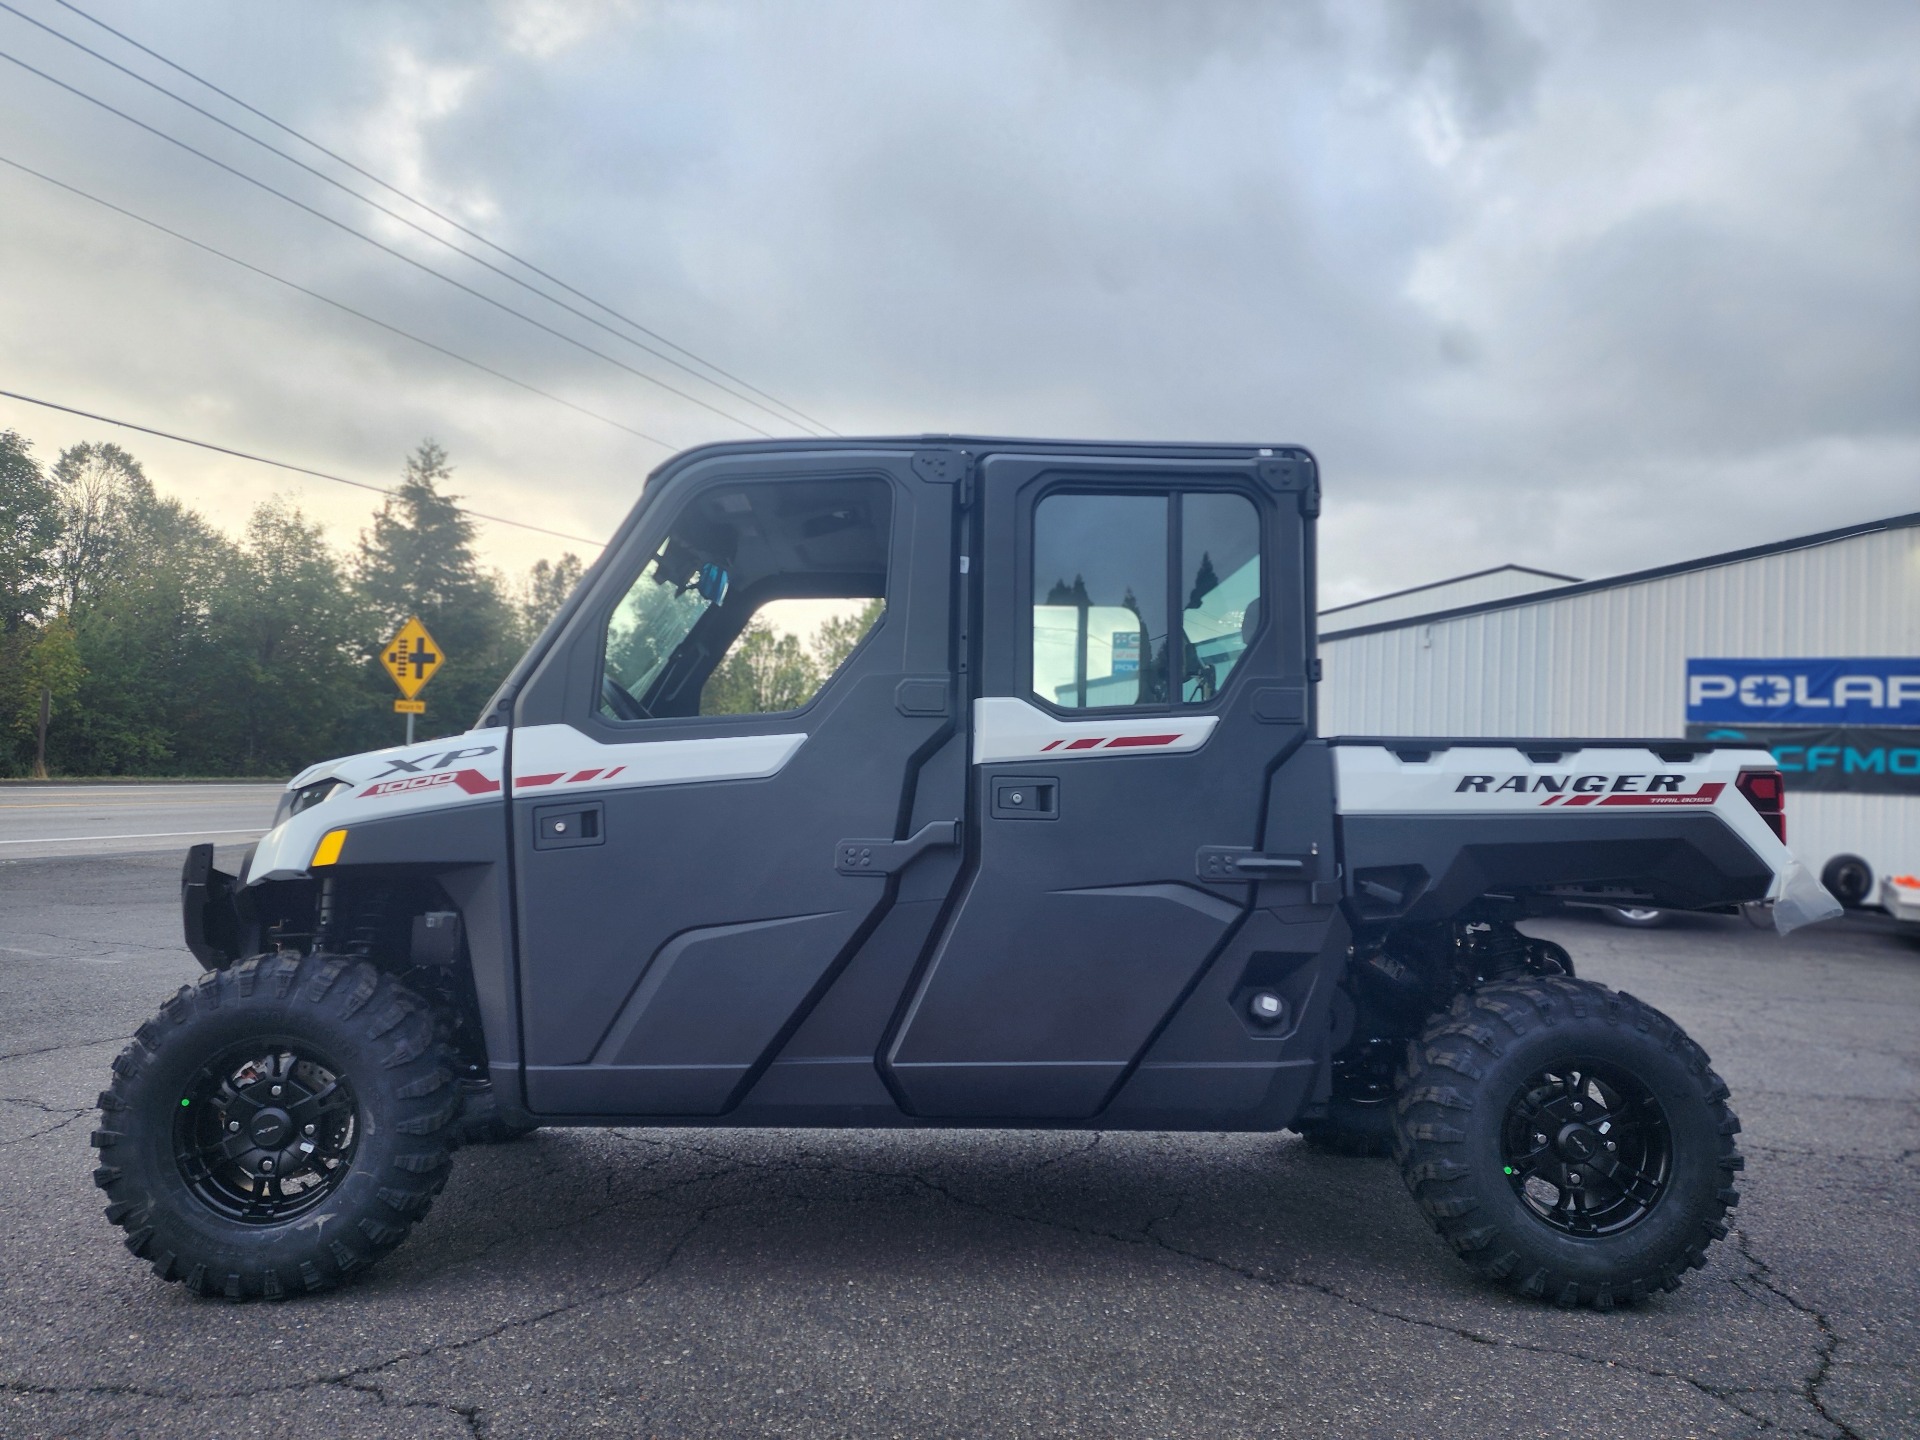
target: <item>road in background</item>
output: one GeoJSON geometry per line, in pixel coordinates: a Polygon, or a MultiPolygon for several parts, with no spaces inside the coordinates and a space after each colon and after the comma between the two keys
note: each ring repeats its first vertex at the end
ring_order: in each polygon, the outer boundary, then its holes
{"type": "Polygon", "coordinates": [[[283,788],[280,784],[112,784],[15,784],[0,786],[0,862],[55,856],[177,851],[207,840],[220,844],[256,839],[268,826],[283,788]]]}
{"type": "Polygon", "coordinates": [[[1578,918],[1529,926],[1568,945],[1585,975],[1630,990],[1683,1022],[1731,1084],[1749,1162],[1732,1233],[1678,1292],[1614,1314],[1559,1311],[1478,1283],[1431,1231],[1388,1162],[1321,1156],[1290,1135],[1075,1134],[1027,1131],[813,1132],[619,1129],[558,1131],[458,1154],[449,1186],[407,1244],[342,1292],[275,1305],[197,1301],[126,1255],[92,1182],[93,1100],[126,1036],[198,968],[179,945],[176,854],[0,864],[0,1434],[172,1437],[298,1433],[350,1436],[1098,1436],[1103,1437],[1456,1436],[1912,1438],[1920,1403],[1920,1227],[1920,946],[1871,924],[1824,926],[1784,939],[1729,918],[1683,917],[1667,930],[1629,931],[1578,918]]]}

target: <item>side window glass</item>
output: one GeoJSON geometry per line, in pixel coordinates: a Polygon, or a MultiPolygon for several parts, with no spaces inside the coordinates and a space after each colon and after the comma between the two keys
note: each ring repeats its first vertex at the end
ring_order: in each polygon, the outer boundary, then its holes
{"type": "Polygon", "coordinates": [[[1181,496],[1181,552],[1182,628],[1185,641],[1180,695],[1183,703],[1198,704],[1212,700],[1237,664],[1260,621],[1259,517],[1252,503],[1242,495],[1219,493],[1192,493],[1181,496]]]}
{"type": "Polygon", "coordinates": [[[685,718],[697,715],[774,713],[800,708],[827,683],[885,611],[892,492],[885,480],[837,480],[746,483],[708,488],[692,496],[609,620],[599,694],[601,713],[615,719],[685,718]]]}
{"type": "Polygon", "coordinates": [[[1168,501],[1164,495],[1062,495],[1044,497],[1034,512],[1032,692],[1058,707],[1084,708],[1164,703],[1167,698],[1168,501]]]}
{"type": "Polygon", "coordinates": [[[809,703],[883,616],[885,599],[775,599],[756,611],[704,683],[699,709],[701,715],[771,713],[797,709],[809,703]]]}

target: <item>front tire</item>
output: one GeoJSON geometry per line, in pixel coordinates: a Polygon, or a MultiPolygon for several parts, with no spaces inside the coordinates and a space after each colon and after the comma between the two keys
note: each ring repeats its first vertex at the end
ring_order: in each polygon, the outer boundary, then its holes
{"type": "Polygon", "coordinates": [[[1705,1053],[1672,1020],[1629,995],[1560,976],[1491,983],[1461,996],[1414,1041],[1395,1110],[1395,1154],[1409,1188],[1438,1231],[1473,1270],[1528,1296],[1604,1309],[1678,1287],[1686,1270],[1704,1265],[1708,1246],[1727,1235],[1726,1213],[1739,1200],[1733,1177],[1745,1164],[1732,1142],[1740,1127],[1705,1053]]]}
{"type": "Polygon", "coordinates": [[[126,1232],[125,1242],[162,1280],[178,1281],[199,1295],[273,1299],[331,1288],[397,1246],[449,1176],[448,1129],[459,1108],[459,1093],[428,1006],[364,960],[318,955],[253,957],[182,988],[114,1061],[114,1081],[99,1098],[103,1121],[91,1140],[100,1153],[94,1181],[109,1195],[106,1217],[126,1232]]]}

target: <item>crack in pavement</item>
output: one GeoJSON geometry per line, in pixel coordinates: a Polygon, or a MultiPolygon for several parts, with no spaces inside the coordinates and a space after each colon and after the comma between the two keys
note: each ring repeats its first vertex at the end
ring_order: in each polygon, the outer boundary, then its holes
{"type": "Polygon", "coordinates": [[[5,1149],[52,1134],[76,1123],[85,1115],[83,1114],[70,1117],[29,1133],[0,1141],[0,1149],[5,1149]]]}
{"type": "Polygon", "coordinates": [[[714,1214],[749,1202],[730,1201],[703,1207],[658,1262],[628,1284],[599,1290],[499,1324],[466,1338],[407,1349],[343,1371],[291,1382],[215,1392],[163,1391],[136,1385],[95,1384],[71,1386],[43,1385],[17,1380],[0,1380],[0,1393],[58,1396],[81,1395],[124,1396],[193,1404],[297,1393],[329,1386],[372,1395],[383,1405],[409,1409],[434,1408],[461,1415],[476,1440],[486,1440],[483,1405],[463,1407],[444,1401],[397,1401],[369,1379],[402,1364],[466,1350],[517,1329],[533,1326],[607,1300],[638,1293],[664,1274],[714,1214]]]}
{"type": "Polygon", "coordinates": [[[1799,1313],[1812,1318],[1822,1340],[1816,1351],[1816,1364],[1813,1372],[1801,1382],[1800,1396],[1822,1419],[1839,1431],[1843,1440],[1865,1440],[1853,1428],[1829,1412],[1820,1392],[1834,1369],[1836,1353],[1845,1340],[1834,1329],[1829,1317],[1823,1310],[1804,1301],[1775,1283],[1771,1266],[1755,1254],[1749,1232],[1735,1227],[1732,1234],[1736,1249],[1749,1266],[1749,1279],[1799,1313]]]}
{"type": "MultiPolygon", "coordinates": [[[[1618,1369],[1683,1384],[1765,1429],[1775,1428],[1774,1421],[1739,1404],[1732,1396],[1744,1393],[1762,1393],[1762,1387],[1716,1387],[1683,1372],[1528,1341],[1516,1340],[1390,1309],[1348,1293],[1335,1286],[1295,1274],[1288,1276],[1248,1267],[1219,1256],[1177,1245],[1152,1229],[1175,1216],[1186,1201],[1184,1195],[1168,1215],[1149,1217],[1136,1231],[1120,1231],[1080,1225],[1046,1215],[1000,1207],[962,1195],[913,1171],[876,1170],[840,1162],[803,1151],[814,1163],[813,1168],[876,1179],[887,1179],[917,1187],[958,1207],[1115,1243],[1153,1246],[1194,1263],[1213,1267],[1267,1288],[1289,1286],[1322,1295],[1376,1318],[1438,1332],[1477,1345],[1560,1358],[1601,1368],[1618,1369]]],[[[644,1143],[694,1151],[710,1158],[720,1158],[702,1147],[675,1140],[654,1141],[633,1136],[644,1143]]],[[[737,1160],[740,1165],[774,1171],[803,1169],[798,1163],[737,1160]]],[[[1782,1386],[1766,1392],[1806,1398],[1801,1388],[1782,1386]]],[[[1847,1430],[1842,1440],[1864,1440],[1847,1430]]],[[[1826,1413],[1816,1403],[1814,1409],[1826,1419],[1826,1413]]]]}
{"type": "Polygon", "coordinates": [[[41,1055],[114,1043],[123,1043],[132,1038],[132,1032],[126,1032],[122,1034],[70,1042],[0,1055],[0,1062],[36,1057],[41,1055]]]}

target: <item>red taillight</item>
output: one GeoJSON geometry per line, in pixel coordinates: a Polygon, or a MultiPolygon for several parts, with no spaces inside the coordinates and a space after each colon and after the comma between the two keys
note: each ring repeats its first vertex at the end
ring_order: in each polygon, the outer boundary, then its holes
{"type": "Polygon", "coordinates": [[[1784,810],[1784,786],[1782,774],[1777,770],[1745,770],[1740,773],[1735,786],[1765,821],[1783,843],[1786,839],[1786,824],[1784,810]]]}

